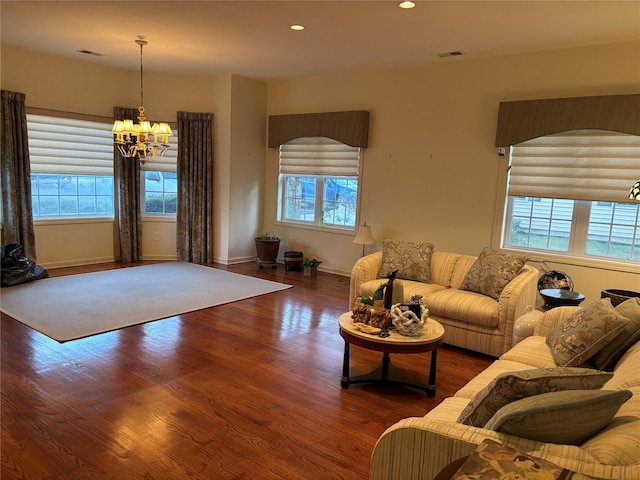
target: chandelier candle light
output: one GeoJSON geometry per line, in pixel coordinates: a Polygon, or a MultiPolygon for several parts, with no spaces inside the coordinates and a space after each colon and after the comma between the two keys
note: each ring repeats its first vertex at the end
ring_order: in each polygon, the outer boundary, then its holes
{"type": "Polygon", "coordinates": [[[164,122],[151,124],[146,118],[145,113],[143,91],[143,46],[147,44],[144,36],[139,35],[135,41],[140,47],[140,95],[141,99],[137,124],[132,119],[116,120],[111,131],[115,134],[114,142],[123,157],[128,158],[137,156],[142,164],[144,164],[147,156],[158,158],[163,156],[169,147],[169,137],[173,134],[170,125],[164,122]],[[153,144],[150,140],[151,135],[153,135],[153,144]]]}

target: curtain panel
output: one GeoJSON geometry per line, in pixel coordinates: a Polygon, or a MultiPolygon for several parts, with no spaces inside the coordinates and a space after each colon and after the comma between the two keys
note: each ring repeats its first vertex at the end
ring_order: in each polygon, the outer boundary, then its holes
{"type": "Polygon", "coordinates": [[[370,115],[368,111],[348,111],[344,112],[338,112],[280,115],[269,116],[269,124],[268,147],[277,148],[281,145],[291,140],[302,137],[328,137],[354,147],[368,147],[369,119],[370,115]]]}
{"type": "Polygon", "coordinates": [[[2,217],[3,221],[2,238],[2,244],[18,243],[23,246],[24,254],[35,261],[36,257],[31,190],[31,174],[25,103],[26,95],[22,93],[1,90],[2,120],[1,134],[2,142],[1,163],[2,217]]]}
{"type": "Polygon", "coordinates": [[[640,135],[640,94],[597,96],[501,102],[499,107],[495,147],[505,147],[535,138],[565,131],[585,129],[593,129],[614,131],[636,135],[640,135]]]}
{"type": "MultiPolygon", "coordinates": [[[[114,206],[116,210],[116,224],[115,233],[117,238],[115,255],[117,261],[126,262],[134,262],[142,260],[142,229],[141,206],[140,177],[140,163],[137,157],[126,158],[121,155],[118,148],[114,148],[114,179],[116,183],[114,206]]],[[[137,108],[114,107],[114,120],[122,120],[126,118],[137,118],[139,113],[137,108]]]]}
{"type": "Polygon", "coordinates": [[[213,129],[213,113],[178,112],[178,147],[177,170],[178,189],[177,208],[177,260],[201,264],[213,262],[213,129]]]}

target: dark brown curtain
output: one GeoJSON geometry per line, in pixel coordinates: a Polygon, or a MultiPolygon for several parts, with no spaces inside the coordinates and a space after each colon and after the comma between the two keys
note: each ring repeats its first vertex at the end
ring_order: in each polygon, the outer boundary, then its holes
{"type": "Polygon", "coordinates": [[[30,169],[30,163],[25,102],[25,94],[1,90],[2,113],[1,142],[2,146],[1,161],[2,217],[3,221],[2,236],[2,244],[18,243],[23,246],[25,255],[36,261],[35,238],[33,222],[30,169]]]}
{"type": "MultiPolygon", "coordinates": [[[[142,228],[140,190],[140,165],[138,157],[126,158],[121,155],[118,149],[114,147],[114,168],[115,192],[116,226],[117,246],[115,254],[117,260],[123,262],[133,262],[142,260],[142,228]]],[[[114,107],[114,120],[121,120],[128,118],[135,119],[138,115],[138,109],[132,108],[114,107]]]]}
{"type": "Polygon", "coordinates": [[[186,261],[199,264],[213,262],[213,113],[178,112],[178,146],[177,169],[178,192],[177,205],[177,261],[186,261]]]}

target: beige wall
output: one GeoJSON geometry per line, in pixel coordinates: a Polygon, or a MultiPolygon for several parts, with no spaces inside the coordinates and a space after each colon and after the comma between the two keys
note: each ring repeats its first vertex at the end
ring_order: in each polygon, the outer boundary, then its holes
{"type": "MultiPolygon", "coordinates": [[[[260,228],[259,219],[260,205],[252,203],[255,212],[246,215],[244,209],[237,211],[231,210],[229,201],[243,191],[247,182],[262,185],[262,166],[264,162],[264,134],[266,94],[266,84],[231,76],[217,77],[158,73],[145,71],[145,107],[149,119],[177,122],[177,111],[214,112],[214,157],[219,171],[230,170],[232,140],[247,147],[253,166],[243,160],[242,175],[216,175],[215,200],[227,217],[229,211],[236,217],[244,216],[243,224],[216,223],[214,243],[216,260],[224,262],[228,260],[228,238],[242,238],[246,235],[252,236],[260,228]],[[230,128],[232,106],[237,109],[237,133],[230,128]],[[248,97],[251,104],[233,97],[232,85],[238,84],[239,95],[248,97]],[[239,181],[239,186],[233,186],[232,181],[239,181]],[[228,228],[238,228],[239,232],[232,231],[228,228]]],[[[1,57],[1,88],[25,93],[27,106],[97,115],[111,118],[114,106],[139,106],[139,72],[103,67],[96,63],[43,54],[2,44],[1,57]]],[[[36,223],[36,240],[39,263],[48,268],[111,261],[114,257],[114,222],[75,221],[36,223]]],[[[176,258],[175,221],[144,219],[143,224],[143,255],[144,259],[167,260],[176,258]]],[[[243,249],[232,252],[235,257],[250,259],[254,254],[254,246],[245,240],[243,249]]]]}
{"type": "MultiPolygon", "coordinates": [[[[264,83],[229,75],[214,77],[145,73],[145,105],[151,118],[174,121],[176,111],[214,112],[215,200],[216,204],[214,244],[216,260],[228,263],[254,258],[253,235],[267,229],[283,237],[282,249],[298,249],[323,261],[322,269],[347,275],[362,249],[352,243],[353,235],[329,233],[320,228],[293,228],[276,223],[277,150],[265,148],[266,115],[362,109],[371,111],[370,145],[364,153],[360,219],[371,223],[378,245],[387,237],[435,243],[437,249],[476,255],[485,245],[497,245],[496,206],[505,193],[500,174],[504,170],[493,143],[499,102],[523,99],[630,93],[640,93],[640,42],[635,42],[475,60],[445,59],[440,65],[388,70],[374,70],[324,75],[264,83]]],[[[2,88],[27,93],[27,105],[111,116],[113,105],[134,106],[138,104],[137,73],[2,46],[2,88]]],[[[96,248],[81,255],[85,260],[113,256],[104,239],[113,233],[95,225],[74,226],[67,238],[56,228],[37,227],[38,247],[47,263],[58,264],[78,262],[73,249],[66,246],[68,237],[96,248]]],[[[640,289],[638,269],[625,265],[601,271],[597,266],[546,258],[548,267],[564,270],[573,278],[577,289],[593,300],[602,288],[640,289]]],[[[164,225],[144,225],[145,256],[165,258],[171,249],[166,242],[174,233],[164,225]],[[161,240],[153,240],[157,230],[161,240]]]]}
{"type": "MultiPolygon", "coordinates": [[[[504,186],[498,181],[504,168],[494,146],[495,129],[499,102],[526,99],[631,93],[640,93],[640,42],[546,52],[471,61],[443,61],[441,65],[325,75],[269,83],[268,114],[280,114],[362,109],[371,111],[370,144],[364,154],[360,219],[370,223],[379,248],[383,238],[388,237],[410,241],[427,241],[435,243],[437,249],[475,255],[485,246],[498,244],[494,234],[497,201],[504,196],[504,186]]],[[[352,243],[353,237],[326,232],[321,229],[294,229],[277,225],[275,203],[277,192],[277,150],[267,149],[265,221],[286,240],[295,239],[294,246],[324,261],[323,268],[346,273],[361,254],[361,247],[352,243]]],[[[601,288],[640,289],[638,269],[621,265],[622,272],[562,264],[562,270],[572,275],[577,289],[592,299],[598,297],[601,288]]],[[[559,264],[547,262],[550,268],[559,268],[559,264]]]]}

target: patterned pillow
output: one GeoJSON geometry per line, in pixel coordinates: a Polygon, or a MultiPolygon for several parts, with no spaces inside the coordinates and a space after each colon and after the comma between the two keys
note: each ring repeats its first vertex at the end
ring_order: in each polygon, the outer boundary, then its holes
{"type": "Polygon", "coordinates": [[[629,320],[618,313],[613,307],[609,298],[605,298],[589,304],[581,308],[551,330],[546,338],[546,342],[550,349],[555,362],[560,366],[578,366],[593,356],[615,338],[629,320]]]}
{"type": "Polygon", "coordinates": [[[387,239],[383,239],[382,261],[380,269],[378,273],[378,278],[382,278],[386,277],[393,271],[398,270],[396,278],[402,279],[419,281],[425,283],[431,283],[431,260],[434,248],[434,245],[430,243],[413,243],[387,239]]]}
{"type": "Polygon", "coordinates": [[[520,255],[513,255],[491,249],[487,247],[481,252],[476,261],[471,267],[461,285],[460,289],[484,294],[497,300],[505,286],[518,275],[528,258],[520,255]]]}
{"type": "Polygon", "coordinates": [[[479,427],[483,427],[499,409],[511,402],[530,396],[556,391],[567,390],[600,389],[614,374],[585,368],[558,367],[560,368],[544,368],[502,373],[479,392],[475,396],[463,411],[458,419],[458,423],[479,427]]]}
{"type": "Polygon", "coordinates": [[[615,415],[622,404],[632,397],[632,392],[628,390],[566,390],[568,391],[552,392],[525,398],[509,404],[500,409],[484,427],[488,429],[542,442],[577,446],[605,427],[615,415]]]}
{"type": "Polygon", "coordinates": [[[616,335],[612,341],[592,357],[595,366],[600,369],[613,370],[616,364],[628,349],[640,339],[640,298],[636,297],[627,300],[617,305],[614,309],[621,315],[629,319],[629,321],[623,328],[621,332],[616,335]]]}

